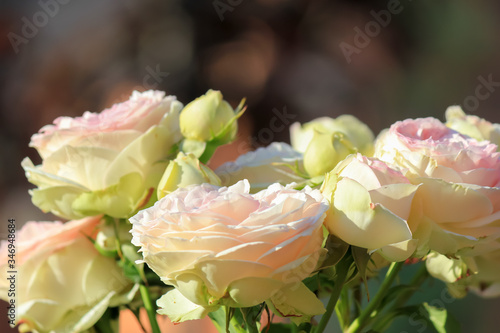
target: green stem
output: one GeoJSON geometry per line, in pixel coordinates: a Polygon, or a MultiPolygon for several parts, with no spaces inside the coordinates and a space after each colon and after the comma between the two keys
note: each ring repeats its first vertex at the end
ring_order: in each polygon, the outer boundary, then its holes
{"type": "Polygon", "coordinates": [[[208,162],[215,152],[215,151],[219,146],[219,144],[211,142],[207,142],[206,145],[205,149],[203,153],[199,158],[199,161],[204,164],[207,164],[208,162]]]}
{"type": "Polygon", "coordinates": [[[406,303],[411,297],[414,293],[423,283],[429,276],[426,267],[425,263],[421,263],[421,265],[419,269],[410,282],[410,285],[416,287],[406,291],[398,295],[391,308],[395,309],[400,307],[406,303]]]}
{"type": "Polygon", "coordinates": [[[148,315],[152,330],[153,333],[161,333],[161,332],[156,319],[156,312],[154,308],[147,288],[145,285],[141,284],[139,288],[142,299],[146,310],[148,315]]]}
{"type": "Polygon", "coordinates": [[[121,248],[121,242],[119,233],[118,226],[117,224],[124,223],[125,219],[117,219],[119,220],[113,219],[113,226],[115,237],[115,242],[117,250],[118,255],[122,260],[123,258],[123,254],[121,248]]]}
{"type": "Polygon", "coordinates": [[[375,296],[368,304],[366,308],[362,310],[358,318],[356,318],[345,333],[355,333],[360,331],[368,322],[372,313],[377,310],[378,306],[386,294],[388,290],[404,264],[404,262],[393,262],[389,268],[387,272],[384,280],[381,285],[379,290],[375,296]]]}
{"type": "Polygon", "coordinates": [[[419,269],[410,282],[409,285],[415,287],[404,291],[398,294],[386,312],[387,314],[374,324],[373,329],[376,331],[380,331],[384,329],[386,325],[390,324],[393,319],[392,312],[397,309],[403,306],[413,295],[426,280],[429,276],[426,267],[424,263],[422,263],[419,269]]]}
{"type": "Polygon", "coordinates": [[[351,313],[350,312],[351,305],[350,303],[349,290],[345,288],[343,288],[341,292],[340,299],[339,297],[340,302],[337,302],[335,309],[337,317],[339,321],[340,326],[343,332],[346,328],[347,328],[350,322],[351,313]]]}
{"type": "MultiPolygon", "coordinates": [[[[357,284],[359,285],[354,286],[352,292],[353,297],[354,301],[354,310],[352,316],[352,318],[357,318],[360,314],[360,312],[362,304],[362,299],[361,284],[357,284]]],[[[366,291],[367,293],[369,292],[367,291],[366,291]]]]}
{"type": "Polygon", "coordinates": [[[326,312],[323,315],[318,325],[314,331],[316,333],[322,333],[325,329],[335,308],[338,299],[340,295],[346,279],[349,270],[349,266],[345,267],[341,266],[338,266],[337,271],[337,277],[328,303],[326,308],[326,312]]]}

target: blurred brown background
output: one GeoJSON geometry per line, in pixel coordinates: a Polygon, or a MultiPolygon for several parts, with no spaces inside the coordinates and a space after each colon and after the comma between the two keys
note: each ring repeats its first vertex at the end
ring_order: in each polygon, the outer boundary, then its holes
{"type": "MultiPolygon", "coordinates": [[[[376,134],[397,120],[412,117],[434,116],[442,119],[447,105],[460,104],[469,112],[499,123],[500,87],[500,3],[494,0],[308,1],[293,0],[135,1],[72,0],[0,1],[0,137],[0,209],[3,223],[12,217],[18,221],[52,219],[32,206],[27,191],[30,187],[19,164],[25,155],[39,162],[36,151],[28,147],[30,136],[59,116],[79,116],[86,110],[97,112],[127,98],[132,90],[158,89],[177,96],[180,101],[187,103],[210,88],[221,90],[227,100],[235,104],[243,97],[247,97],[248,111],[240,122],[245,134],[240,138],[253,146],[264,146],[273,141],[289,141],[288,127],[292,121],[307,121],[319,116],[335,117],[344,113],[353,114],[368,124],[376,134]],[[287,126],[281,130],[267,131],[274,116],[287,126]]],[[[472,296],[463,301],[450,304],[464,325],[464,332],[497,332],[499,301],[482,301],[472,296]]],[[[241,151],[227,150],[218,158],[233,159],[241,151]]],[[[402,323],[401,330],[417,332],[418,327],[409,328],[402,323]]],[[[6,227],[0,230],[1,237],[5,237],[6,227]]]]}

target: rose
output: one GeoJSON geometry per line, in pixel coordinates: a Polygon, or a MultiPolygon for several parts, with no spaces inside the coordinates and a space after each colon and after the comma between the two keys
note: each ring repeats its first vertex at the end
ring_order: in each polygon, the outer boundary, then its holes
{"type": "Polygon", "coordinates": [[[457,258],[449,258],[443,255],[433,252],[426,258],[426,265],[427,269],[432,276],[447,283],[448,289],[453,296],[457,298],[466,296],[467,292],[471,291],[483,297],[490,298],[500,296],[500,250],[498,249],[484,254],[472,257],[465,256],[457,258]]]}
{"type": "Polygon", "coordinates": [[[167,284],[174,285],[176,289],[167,293],[157,303],[162,309],[160,313],[168,315],[172,321],[178,322],[190,319],[198,319],[222,305],[234,307],[250,307],[267,300],[284,315],[309,316],[324,312],[321,302],[300,282],[313,271],[323,250],[322,222],[328,206],[318,190],[312,190],[307,187],[300,191],[285,188],[277,183],[256,194],[249,194],[250,184],[245,180],[227,188],[206,184],[179,189],[158,201],[154,206],[140,212],[130,219],[132,223],[133,244],[140,247],[145,263],[167,284]]]}
{"type": "Polygon", "coordinates": [[[147,202],[165,169],[170,148],[181,139],[178,121],[181,104],[175,100],[174,96],[165,97],[163,92],[149,91],[144,93],[134,92],[129,100],[102,111],[100,114],[87,112],[81,117],[74,118],[64,117],[57,118],[52,125],[44,126],[38,134],[33,135],[30,145],[36,148],[43,160],[42,165],[34,166],[30,159],[26,158],[22,163],[29,181],[39,187],[31,191],[33,203],[45,212],[49,211],[64,218],[72,219],[101,214],[122,218],[131,216],[136,209],[147,202]]]}
{"type": "Polygon", "coordinates": [[[467,292],[471,291],[480,296],[488,298],[500,296],[500,240],[497,235],[493,235],[487,242],[483,242],[474,247],[463,252],[461,256],[449,257],[432,251],[426,258],[426,266],[430,275],[447,283],[448,289],[453,296],[458,298],[466,296],[467,292]]]}
{"type": "Polygon", "coordinates": [[[329,117],[321,117],[302,125],[297,122],[290,126],[290,131],[291,143],[294,149],[302,153],[306,152],[309,144],[313,138],[315,132],[319,132],[325,134],[342,134],[344,140],[349,142],[351,146],[357,149],[361,153],[366,156],[373,155],[374,145],[373,147],[374,136],[369,127],[352,115],[342,115],[334,119],[329,117]]]}
{"type": "Polygon", "coordinates": [[[470,277],[470,282],[467,284],[470,290],[483,297],[491,298],[500,296],[500,248],[482,255],[474,257],[475,264],[477,267],[477,274],[470,277]]]}
{"type": "Polygon", "coordinates": [[[453,256],[461,249],[475,245],[479,239],[489,236],[499,231],[498,222],[500,218],[500,153],[497,153],[497,146],[487,141],[479,142],[469,137],[462,135],[447,127],[435,118],[411,119],[396,123],[380,135],[375,144],[375,156],[404,170],[406,175],[413,184],[421,184],[414,198],[420,208],[414,211],[408,221],[414,238],[419,239],[419,255],[425,255],[430,249],[446,255],[453,256]]]}
{"type": "Polygon", "coordinates": [[[217,141],[221,144],[229,143],[236,137],[237,127],[236,119],[242,114],[238,114],[242,106],[242,103],[235,111],[227,101],[223,100],[223,97],[220,91],[216,91],[209,89],[205,95],[199,97],[185,106],[180,115],[180,126],[182,133],[186,139],[197,141],[217,141]]]}
{"type": "Polygon", "coordinates": [[[247,179],[249,182],[253,192],[264,189],[274,183],[288,184],[294,182],[300,182],[305,180],[292,171],[296,165],[301,166],[303,155],[295,150],[289,145],[285,143],[275,142],[266,147],[259,148],[255,151],[250,152],[239,156],[235,161],[226,163],[217,168],[215,172],[221,179],[223,185],[227,186],[235,184],[238,180],[247,179]]]}
{"type": "Polygon", "coordinates": [[[162,198],[167,194],[172,192],[178,188],[185,187],[189,185],[208,183],[216,185],[220,185],[221,182],[218,176],[208,167],[199,161],[192,153],[187,154],[187,155],[180,151],[178,155],[174,160],[170,161],[158,185],[158,190],[157,194],[158,198],[162,198]]]}
{"type": "MultiPolygon", "coordinates": [[[[15,267],[17,271],[15,292],[16,302],[16,324],[20,324],[20,331],[51,332],[81,332],[93,326],[109,306],[116,306],[126,301],[123,293],[130,289],[131,283],[123,274],[114,259],[100,255],[90,240],[84,236],[94,237],[101,216],[71,221],[64,224],[60,222],[27,222],[16,234],[15,246],[16,248],[15,267]]],[[[4,300],[8,300],[7,293],[10,288],[9,271],[14,270],[9,265],[7,253],[10,242],[3,240],[0,247],[1,256],[0,265],[2,276],[0,282],[0,294],[4,300]]]]}
{"type": "Polygon", "coordinates": [[[356,152],[356,150],[351,143],[343,134],[335,133],[336,134],[315,132],[304,154],[304,169],[311,177],[322,176],[333,169],[339,162],[343,160],[349,155],[356,152]]]}
{"type": "Polygon", "coordinates": [[[336,166],[331,172],[327,174],[321,190],[323,194],[332,204],[325,220],[325,225],[330,233],[337,236],[349,244],[368,249],[369,252],[378,251],[385,259],[392,261],[402,261],[412,255],[416,245],[407,222],[411,209],[414,196],[418,186],[412,185],[408,179],[399,171],[376,159],[363,156],[359,153],[350,156],[336,166]]]}
{"type": "Polygon", "coordinates": [[[467,135],[479,141],[487,140],[497,145],[500,145],[500,124],[494,124],[482,118],[471,115],[466,115],[463,111],[460,106],[451,106],[446,111],[446,125],[462,134],[467,135]]]}

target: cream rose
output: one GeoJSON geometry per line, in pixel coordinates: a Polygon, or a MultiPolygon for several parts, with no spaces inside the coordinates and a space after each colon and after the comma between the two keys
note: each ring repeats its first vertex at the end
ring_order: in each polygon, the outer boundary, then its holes
{"type": "Polygon", "coordinates": [[[376,159],[363,156],[359,153],[350,156],[336,166],[331,172],[327,174],[321,190],[324,196],[332,203],[324,224],[330,233],[335,235],[350,244],[367,249],[371,252],[376,251],[390,261],[403,261],[412,255],[416,245],[407,222],[411,209],[414,196],[418,186],[414,185],[397,170],[376,159]]]}
{"type": "MultiPolygon", "coordinates": [[[[127,296],[123,294],[131,289],[132,284],[123,274],[114,259],[100,255],[90,240],[85,235],[95,237],[96,227],[100,220],[99,216],[64,223],[58,222],[27,222],[16,234],[15,246],[16,250],[15,267],[17,271],[16,282],[16,321],[21,332],[31,331],[36,332],[82,332],[93,326],[109,306],[116,306],[125,302],[127,296]]],[[[0,265],[1,270],[0,291],[1,298],[8,301],[7,293],[10,287],[7,256],[8,242],[3,240],[0,247],[1,258],[0,265]]]]}
{"type": "Polygon", "coordinates": [[[179,112],[183,105],[172,96],[164,97],[164,92],[149,91],[144,93],[134,92],[128,101],[118,104],[99,113],[85,112],[82,117],[73,118],[65,117],[56,118],[53,125],[44,126],[38,134],[33,135],[30,146],[36,148],[43,160],[41,165],[35,166],[28,157],[21,163],[29,181],[39,187],[31,191],[33,203],[45,212],[49,211],[64,218],[72,219],[101,214],[105,214],[118,218],[130,217],[138,207],[145,203],[154,190],[165,168],[171,147],[182,138],[179,127],[179,112]]]}
{"type": "Polygon", "coordinates": [[[466,115],[463,111],[460,106],[451,106],[446,111],[446,125],[462,134],[469,136],[479,141],[487,140],[497,145],[500,145],[500,124],[492,123],[482,118],[472,115],[466,115]]]}
{"type": "Polygon", "coordinates": [[[323,239],[322,224],[328,206],[318,190],[304,189],[300,191],[285,188],[277,183],[256,194],[249,194],[250,184],[245,180],[230,187],[222,187],[206,184],[180,189],[166,196],[151,207],[140,212],[130,219],[132,223],[133,244],[140,247],[145,262],[165,283],[177,287],[158,300],[158,305],[163,308],[159,312],[167,315],[175,322],[200,318],[222,305],[234,307],[247,307],[256,305],[267,300],[285,315],[298,316],[309,316],[324,312],[322,303],[301,283],[314,269],[323,251],[322,246],[323,239]]]}
{"type": "Polygon", "coordinates": [[[468,290],[486,298],[500,297],[500,249],[488,253],[472,257],[463,256],[465,257],[452,258],[433,252],[426,258],[426,266],[431,276],[441,280],[446,283],[450,294],[457,298],[466,297],[468,290]]]}
{"type": "Polygon", "coordinates": [[[458,298],[466,296],[467,292],[471,291],[485,298],[500,297],[500,239],[496,234],[492,239],[488,239],[488,241],[479,243],[478,245],[463,252],[462,256],[448,257],[432,251],[426,258],[426,265],[427,269],[432,276],[447,283],[448,289],[453,296],[458,298]]]}
{"type": "Polygon", "coordinates": [[[275,142],[266,147],[259,148],[255,151],[244,154],[238,157],[235,161],[225,163],[214,171],[220,178],[224,186],[232,185],[241,180],[246,179],[249,181],[253,192],[264,189],[274,183],[280,183],[284,185],[294,182],[300,182],[305,180],[293,172],[293,168],[297,165],[301,168],[302,164],[303,154],[296,151],[288,144],[279,142],[275,142]]]}
{"type": "Polygon", "coordinates": [[[408,221],[414,237],[419,239],[419,254],[424,255],[430,249],[446,255],[455,255],[458,250],[475,245],[478,239],[491,235],[499,231],[500,207],[500,153],[496,153],[498,147],[488,141],[479,142],[467,136],[462,135],[446,126],[438,120],[433,118],[413,119],[395,123],[389,130],[382,133],[376,141],[375,156],[382,160],[397,166],[403,170],[412,183],[420,185],[415,197],[419,207],[413,212],[408,221]]]}

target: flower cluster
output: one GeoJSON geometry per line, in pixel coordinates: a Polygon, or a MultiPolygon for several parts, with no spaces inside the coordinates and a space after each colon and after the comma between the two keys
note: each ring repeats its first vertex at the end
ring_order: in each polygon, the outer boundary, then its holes
{"type": "MultiPolygon", "coordinates": [[[[33,136],[30,145],[38,150],[43,162],[35,166],[28,157],[21,163],[29,181],[37,187],[30,191],[34,205],[71,222],[26,222],[16,238],[18,274],[16,324],[22,332],[111,332],[117,329],[114,321],[122,309],[131,309],[138,317],[142,307],[146,310],[153,333],[161,332],[155,316],[166,315],[174,323],[210,317],[221,332],[293,331],[296,324],[305,332],[323,333],[335,307],[342,330],[352,333],[368,328],[380,332],[389,326],[413,291],[430,276],[446,282],[453,297],[463,297],[469,290],[486,297],[500,296],[500,151],[500,125],[464,113],[457,105],[446,110],[446,123],[434,118],[409,119],[397,122],[375,137],[369,127],[351,115],[319,118],[308,123],[291,125],[291,144],[276,142],[243,155],[212,170],[207,164],[218,147],[234,140],[237,134],[237,120],[245,110],[243,101],[234,110],[218,91],[210,90],[184,107],[176,98],[158,91],[134,92],[129,100],[98,113],[85,112],[81,118],[60,117],[33,136]],[[421,268],[410,289],[401,288],[393,303],[383,301],[402,266],[416,262],[421,268]],[[350,289],[362,290],[362,282],[379,274],[390,266],[376,296],[361,311],[350,289]],[[279,324],[271,315],[284,318],[279,324]]],[[[441,310],[423,303],[418,308],[429,315],[425,318],[440,332],[454,325],[436,319],[441,310]]],[[[7,253],[13,241],[1,241],[1,275],[7,275],[7,253]]],[[[0,281],[0,298],[9,301],[7,276],[0,281]]]]}

